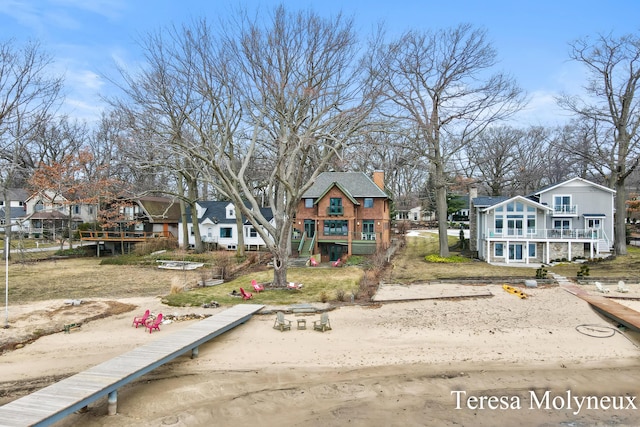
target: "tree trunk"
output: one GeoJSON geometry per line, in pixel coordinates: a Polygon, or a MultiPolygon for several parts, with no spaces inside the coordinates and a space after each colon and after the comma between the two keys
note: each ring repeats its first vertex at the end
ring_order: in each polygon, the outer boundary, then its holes
{"type": "Polygon", "coordinates": [[[616,209],[614,228],[615,235],[614,244],[614,253],[617,255],[627,255],[626,234],[626,197],[625,180],[620,178],[616,182],[615,211],[616,209]]]}
{"type": "Polygon", "coordinates": [[[436,189],[436,205],[438,219],[439,241],[439,255],[442,257],[449,257],[448,229],[447,208],[447,202],[446,197],[447,191],[445,185],[439,185],[436,189]]]}
{"type": "Polygon", "coordinates": [[[282,245],[280,245],[276,250],[272,251],[273,257],[274,275],[273,286],[278,287],[286,288],[287,284],[287,268],[289,255],[286,251],[282,251],[282,245]]]}
{"type": "Polygon", "coordinates": [[[242,210],[235,209],[236,213],[236,217],[237,237],[238,235],[237,242],[236,253],[238,257],[244,257],[245,253],[245,249],[244,236],[243,232],[244,230],[243,223],[242,210]]]}

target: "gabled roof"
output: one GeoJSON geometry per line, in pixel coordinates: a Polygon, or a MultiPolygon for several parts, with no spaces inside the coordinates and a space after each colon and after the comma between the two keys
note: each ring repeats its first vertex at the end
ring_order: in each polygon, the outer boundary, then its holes
{"type": "Polygon", "coordinates": [[[582,178],[577,177],[562,182],[550,185],[539,190],[533,194],[538,196],[543,193],[551,191],[561,186],[571,183],[576,182],[580,182],[594,187],[606,192],[609,192],[615,195],[616,191],[607,187],[603,186],[582,178]]]}
{"type": "Polygon", "coordinates": [[[509,199],[509,197],[503,196],[480,196],[472,199],[474,207],[486,207],[495,205],[509,199]]]}
{"type": "Polygon", "coordinates": [[[322,197],[332,186],[337,185],[349,198],[388,198],[388,196],[369,176],[362,172],[322,172],[315,180],[312,186],[304,193],[303,198],[310,198],[317,199],[322,197]]]}
{"type": "MultiPolygon", "coordinates": [[[[10,207],[10,215],[11,219],[21,218],[25,217],[25,211],[24,207],[10,207]]],[[[4,206],[0,208],[0,218],[4,219],[5,217],[5,210],[4,206]]]]}
{"type": "Polygon", "coordinates": [[[497,208],[505,205],[514,201],[519,201],[528,205],[532,205],[537,208],[550,211],[554,210],[548,206],[539,203],[531,199],[521,196],[513,196],[515,197],[508,198],[502,201],[486,207],[483,211],[486,212],[497,208]]]}
{"type": "Polygon", "coordinates": [[[18,201],[22,202],[26,201],[29,196],[28,192],[24,189],[20,188],[10,188],[6,190],[9,201],[18,201]]]}
{"type": "Polygon", "coordinates": [[[333,187],[337,187],[351,202],[352,204],[356,205],[360,205],[360,204],[351,194],[351,193],[338,182],[333,182],[333,183],[329,185],[323,193],[318,197],[314,203],[318,203],[333,187]]]}
{"type": "MultiPolygon", "coordinates": [[[[197,204],[205,210],[199,221],[201,223],[209,219],[211,222],[225,224],[235,224],[236,220],[235,218],[226,218],[226,207],[233,202],[225,201],[198,201],[197,204]]],[[[273,215],[271,208],[260,208],[260,212],[268,221],[272,221],[273,215]]],[[[187,206],[187,221],[191,222],[191,211],[189,206],[187,206]]],[[[248,224],[248,220],[244,220],[244,224],[248,224]]],[[[248,202],[244,202],[246,206],[249,206],[248,202]]]]}

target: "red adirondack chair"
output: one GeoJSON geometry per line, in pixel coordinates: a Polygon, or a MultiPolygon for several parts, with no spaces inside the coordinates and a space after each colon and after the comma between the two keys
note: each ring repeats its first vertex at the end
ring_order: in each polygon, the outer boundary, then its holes
{"type": "Polygon", "coordinates": [[[159,327],[162,321],[163,316],[161,312],[156,318],[152,320],[150,319],[145,325],[145,327],[149,329],[150,335],[154,329],[160,331],[160,327],[159,327]]]}
{"type": "Polygon", "coordinates": [[[148,318],[150,314],[150,310],[148,309],[147,309],[142,316],[138,316],[134,317],[132,324],[132,326],[138,327],[139,326],[145,326],[148,318]]]}
{"type": "Polygon", "coordinates": [[[246,292],[241,286],[240,290],[243,300],[247,300],[252,298],[252,294],[248,292],[246,292]]]}
{"type": "Polygon", "coordinates": [[[251,282],[252,285],[255,291],[258,293],[262,291],[264,291],[264,286],[260,284],[259,285],[255,279],[254,278],[251,282]]]}
{"type": "Polygon", "coordinates": [[[317,261],[316,261],[314,257],[311,257],[309,261],[311,267],[315,267],[319,265],[317,261]]]}

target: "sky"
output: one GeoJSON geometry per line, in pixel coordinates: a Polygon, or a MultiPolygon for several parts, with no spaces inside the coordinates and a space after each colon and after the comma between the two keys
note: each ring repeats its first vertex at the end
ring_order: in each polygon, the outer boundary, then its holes
{"type": "Polygon", "coordinates": [[[556,106],[555,97],[561,93],[580,94],[585,77],[584,66],[569,60],[569,42],[581,38],[611,33],[617,35],[640,32],[640,0],[554,0],[459,1],[403,0],[291,0],[287,1],[247,0],[0,0],[0,41],[13,40],[18,44],[35,39],[54,59],[52,72],[64,74],[66,94],[63,110],[71,116],[90,123],[95,122],[106,107],[99,94],[113,94],[115,90],[109,79],[117,79],[116,63],[134,68],[143,60],[138,41],[147,34],[174,25],[180,26],[200,17],[213,21],[231,14],[239,5],[250,11],[259,10],[266,13],[282,2],[288,10],[311,9],[320,15],[330,17],[340,12],[354,18],[356,29],[364,39],[380,23],[384,23],[390,38],[410,29],[430,31],[468,23],[487,30],[489,38],[500,59],[496,70],[510,74],[526,92],[530,100],[528,108],[517,116],[517,124],[522,126],[563,124],[568,115],[556,106]]]}

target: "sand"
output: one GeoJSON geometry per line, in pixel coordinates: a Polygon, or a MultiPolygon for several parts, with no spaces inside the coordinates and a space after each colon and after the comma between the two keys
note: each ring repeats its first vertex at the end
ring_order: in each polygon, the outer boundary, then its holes
{"type": "MultiPolygon", "coordinates": [[[[255,315],[250,321],[200,347],[198,359],[183,356],[118,391],[118,415],[106,416],[106,398],[93,403],[87,412],[71,415],[55,425],[66,426],[228,426],[343,426],[423,426],[481,426],[522,425],[543,426],[640,425],[640,387],[639,334],[618,330],[612,322],[593,311],[588,304],[558,287],[527,288],[528,299],[521,299],[494,285],[473,287],[492,296],[380,303],[370,306],[345,306],[329,311],[332,331],[296,330],[296,319],[306,317],[308,325],[319,318],[319,313],[303,317],[286,314],[295,323],[292,331],[282,332],[272,329],[275,314],[255,315]],[[602,338],[578,332],[579,325],[602,325],[611,336],[602,338]]],[[[164,335],[177,333],[194,321],[172,322],[153,334],[131,327],[132,317],[147,308],[168,314],[214,313],[224,309],[184,308],[176,309],[162,306],[158,299],[134,299],[118,300],[139,307],[137,311],[92,321],[68,334],[58,333],[43,337],[25,347],[0,356],[0,389],[6,393],[0,403],[5,403],[56,379],[76,373],[164,335]]],[[[24,318],[34,307],[12,307],[15,316],[24,318]]],[[[54,309],[64,302],[51,300],[38,309],[54,309]]],[[[629,296],[640,295],[640,285],[630,285],[629,296]]],[[[640,301],[625,301],[625,305],[640,311],[640,301]]],[[[449,285],[431,285],[436,295],[449,285]]],[[[407,297],[416,296],[415,288],[405,287],[407,297]]],[[[592,327],[579,329],[598,336],[592,327]]],[[[2,332],[17,333],[17,326],[2,332]]],[[[84,302],[79,308],[102,301],[84,302]]]]}

